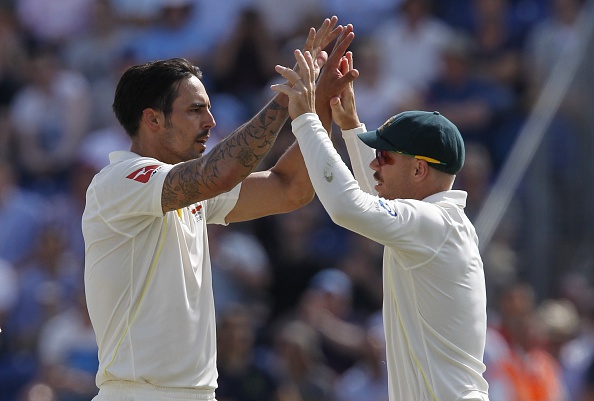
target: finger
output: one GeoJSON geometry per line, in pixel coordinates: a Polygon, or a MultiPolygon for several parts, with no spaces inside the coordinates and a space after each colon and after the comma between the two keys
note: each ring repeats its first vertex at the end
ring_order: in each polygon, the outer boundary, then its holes
{"type": "Polygon", "coordinates": [[[270,89],[276,92],[286,94],[284,95],[290,96],[294,91],[294,89],[293,89],[287,85],[281,84],[274,84],[270,86],[270,89]]]}
{"type": "Polygon", "coordinates": [[[329,19],[325,19],[316,36],[314,43],[314,48],[319,47],[323,49],[342,32],[343,27],[341,26],[335,27],[338,20],[338,16],[333,16],[329,19]]]}
{"type": "Polygon", "coordinates": [[[337,114],[344,113],[344,109],[342,105],[341,101],[339,97],[334,97],[330,100],[330,104],[331,110],[333,114],[337,114]]]}
{"type": "Polygon", "coordinates": [[[354,69],[353,58],[353,53],[350,51],[348,51],[345,56],[347,60],[349,69],[350,70],[354,69]]]}
{"type": "Polygon", "coordinates": [[[359,71],[355,69],[352,69],[345,75],[339,78],[339,80],[340,84],[345,85],[346,85],[353,82],[359,75],[359,71]]]}
{"type": "Polygon", "coordinates": [[[280,65],[276,65],[275,67],[275,71],[284,77],[291,85],[291,86],[295,84],[301,77],[300,77],[299,73],[298,73],[292,69],[280,65]]]}
{"type": "Polygon", "coordinates": [[[330,65],[338,65],[340,59],[345,53],[348,48],[352,42],[354,38],[354,34],[351,26],[351,31],[345,31],[338,39],[332,51],[328,57],[327,63],[330,65]]]}
{"type": "Polygon", "coordinates": [[[311,27],[309,30],[307,39],[304,46],[304,50],[309,50],[314,49],[314,44],[317,34],[315,28],[311,27]]]}
{"type": "Polygon", "coordinates": [[[336,50],[340,55],[344,55],[345,52],[352,42],[355,36],[352,25],[349,23],[338,39],[334,47],[333,51],[336,50]]]}
{"type": "Polygon", "coordinates": [[[311,54],[308,50],[304,54],[298,49],[294,52],[299,68],[299,76],[302,80],[304,85],[307,82],[312,82],[311,77],[313,69],[309,63],[312,59],[311,54]]]}
{"type": "Polygon", "coordinates": [[[320,70],[326,63],[328,58],[328,56],[327,52],[323,51],[321,51],[317,53],[316,60],[317,65],[320,70]]]}
{"type": "Polygon", "coordinates": [[[348,60],[346,57],[347,56],[342,56],[339,64],[339,68],[338,68],[341,74],[342,75],[346,75],[350,70],[350,68],[348,60]]]}
{"type": "Polygon", "coordinates": [[[305,56],[305,60],[307,64],[308,68],[309,78],[309,82],[313,83],[314,82],[316,77],[315,74],[316,74],[315,61],[312,54],[308,52],[306,52],[304,56],[305,56]]]}
{"type": "Polygon", "coordinates": [[[320,43],[320,46],[322,49],[327,47],[331,42],[341,35],[344,29],[344,27],[342,26],[338,26],[327,35],[323,37],[320,43]]]}

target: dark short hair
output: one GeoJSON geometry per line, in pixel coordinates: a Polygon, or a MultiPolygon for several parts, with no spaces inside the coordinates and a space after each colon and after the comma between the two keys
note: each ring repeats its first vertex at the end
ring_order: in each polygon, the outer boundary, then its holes
{"type": "Polygon", "coordinates": [[[202,79],[202,73],[199,68],[191,64],[188,60],[181,58],[174,58],[166,60],[160,60],[130,67],[124,72],[119,81],[116,89],[112,108],[120,124],[131,137],[137,134],[142,114],[145,109],[150,108],[163,112],[166,118],[171,113],[173,103],[177,96],[181,81],[192,76],[202,79]]]}

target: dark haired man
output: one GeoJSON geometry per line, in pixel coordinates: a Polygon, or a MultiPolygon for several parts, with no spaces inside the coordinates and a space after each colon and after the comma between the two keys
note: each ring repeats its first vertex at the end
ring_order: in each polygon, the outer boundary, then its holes
{"type": "MultiPolygon", "coordinates": [[[[252,172],[267,153],[288,116],[286,96],[278,95],[255,116],[203,156],[210,130],[215,124],[208,95],[202,82],[200,71],[184,59],[170,59],[132,67],[123,74],[117,87],[113,106],[115,114],[132,139],[131,152],[115,152],[110,155],[110,164],[95,176],[88,190],[82,225],[86,246],[85,285],[88,308],[99,346],[98,400],[147,399],[214,400],[217,386],[215,320],[206,224],[227,224],[290,211],[302,206],[313,198],[313,191],[298,146],[293,144],[268,171],[252,172]]],[[[317,53],[342,32],[325,67],[338,69],[340,58],[352,40],[352,28],[336,27],[337,17],[325,20],[319,30],[311,29],[305,48],[317,53]]],[[[321,63],[328,57],[320,52],[321,63]]]]}

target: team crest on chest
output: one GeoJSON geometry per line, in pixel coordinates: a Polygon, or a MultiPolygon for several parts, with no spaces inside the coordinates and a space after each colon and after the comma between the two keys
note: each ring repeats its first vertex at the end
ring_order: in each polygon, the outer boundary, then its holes
{"type": "Polygon", "coordinates": [[[191,210],[190,209],[191,214],[197,222],[202,221],[203,218],[202,213],[202,205],[200,204],[196,204],[198,205],[194,205],[191,210]]]}

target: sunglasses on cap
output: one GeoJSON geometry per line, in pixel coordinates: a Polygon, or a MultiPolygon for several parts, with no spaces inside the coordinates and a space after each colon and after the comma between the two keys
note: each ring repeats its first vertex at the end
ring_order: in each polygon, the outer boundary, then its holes
{"type": "Polygon", "coordinates": [[[405,155],[413,157],[417,159],[426,161],[426,162],[435,164],[446,165],[446,163],[430,157],[417,155],[412,154],[400,151],[392,151],[382,150],[376,149],[376,159],[379,165],[382,166],[386,163],[387,157],[388,159],[387,153],[391,152],[405,155]]]}

